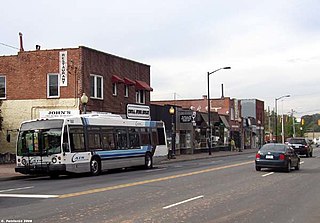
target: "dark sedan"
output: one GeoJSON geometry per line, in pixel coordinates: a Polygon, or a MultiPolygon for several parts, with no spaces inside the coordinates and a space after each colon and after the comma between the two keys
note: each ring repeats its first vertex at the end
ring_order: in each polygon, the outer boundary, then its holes
{"type": "Polygon", "coordinates": [[[263,168],[279,168],[284,169],[288,172],[290,172],[293,166],[296,170],[300,170],[300,158],[298,154],[294,151],[294,149],[285,144],[277,143],[270,143],[262,146],[256,155],[255,163],[255,167],[257,171],[260,171],[262,167],[263,168]]]}
{"type": "Polygon", "coordinates": [[[312,157],[313,153],[313,148],[311,144],[307,141],[307,139],[300,137],[295,137],[297,138],[292,138],[288,139],[288,145],[292,147],[299,155],[306,155],[306,157],[312,157]]]}

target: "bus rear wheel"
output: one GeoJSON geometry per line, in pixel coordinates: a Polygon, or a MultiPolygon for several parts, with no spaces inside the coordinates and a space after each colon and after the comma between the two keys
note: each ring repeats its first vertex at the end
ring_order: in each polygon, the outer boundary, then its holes
{"type": "Polygon", "coordinates": [[[90,163],[90,169],[91,175],[96,176],[100,174],[101,170],[101,166],[100,162],[97,158],[93,158],[90,163]]]}
{"type": "Polygon", "coordinates": [[[153,162],[152,155],[150,153],[146,153],[145,158],[145,169],[152,169],[153,167],[153,162]]]}

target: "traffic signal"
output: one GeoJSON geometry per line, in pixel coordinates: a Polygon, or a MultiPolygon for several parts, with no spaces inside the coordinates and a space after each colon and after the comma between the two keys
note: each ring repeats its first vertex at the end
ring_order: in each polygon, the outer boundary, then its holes
{"type": "Polygon", "coordinates": [[[320,120],[319,118],[317,124],[318,122],[318,126],[320,126],[320,120]]]}
{"type": "Polygon", "coordinates": [[[305,124],[305,120],[303,119],[301,119],[301,125],[304,125],[305,124]]]}

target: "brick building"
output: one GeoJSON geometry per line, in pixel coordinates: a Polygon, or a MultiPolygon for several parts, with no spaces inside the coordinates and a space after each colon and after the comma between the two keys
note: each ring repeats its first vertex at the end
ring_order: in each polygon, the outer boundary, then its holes
{"type": "Polygon", "coordinates": [[[21,122],[25,120],[64,114],[79,114],[82,108],[80,98],[84,92],[89,98],[86,108],[87,112],[109,112],[119,114],[126,114],[126,105],[129,103],[148,105],[150,104],[150,92],[152,89],[150,86],[150,66],[142,63],[137,62],[92,49],[82,46],[75,48],[44,50],[40,50],[40,46],[34,51],[26,51],[20,50],[17,55],[5,56],[0,56],[0,100],[2,100],[1,115],[3,118],[3,126],[0,136],[0,152],[14,152],[16,131],[19,127],[21,122]],[[12,140],[9,144],[5,139],[7,133],[11,133],[12,140]]]}
{"type": "MultiPolygon", "coordinates": [[[[213,112],[217,112],[222,123],[225,127],[225,133],[223,141],[226,145],[230,138],[235,138],[236,146],[240,148],[241,146],[241,133],[242,129],[241,114],[241,105],[238,99],[232,99],[229,97],[222,97],[220,98],[210,99],[210,110],[213,112]]],[[[163,105],[170,104],[174,105],[179,106],[185,109],[190,109],[198,112],[207,113],[208,107],[208,103],[207,96],[203,96],[203,99],[172,100],[152,101],[151,104],[158,105],[163,105]]],[[[214,122],[210,125],[214,126],[214,122]]]]}

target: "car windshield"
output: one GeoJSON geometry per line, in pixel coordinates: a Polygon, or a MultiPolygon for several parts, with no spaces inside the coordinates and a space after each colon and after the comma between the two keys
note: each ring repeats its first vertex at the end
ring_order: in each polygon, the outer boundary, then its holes
{"type": "Polygon", "coordinates": [[[286,147],[284,146],[286,145],[280,144],[267,144],[263,146],[262,146],[260,150],[260,152],[284,152],[286,147]]]}
{"type": "Polygon", "coordinates": [[[38,122],[34,123],[26,123],[22,125],[19,135],[17,145],[17,151],[18,155],[22,156],[39,155],[47,155],[56,154],[61,152],[61,144],[62,126],[62,121],[55,121],[47,122],[46,128],[42,128],[44,127],[43,123],[38,122]]]}
{"type": "Polygon", "coordinates": [[[303,139],[290,139],[289,142],[291,144],[304,144],[302,145],[306,144],[306,141],[303,139]]]}

